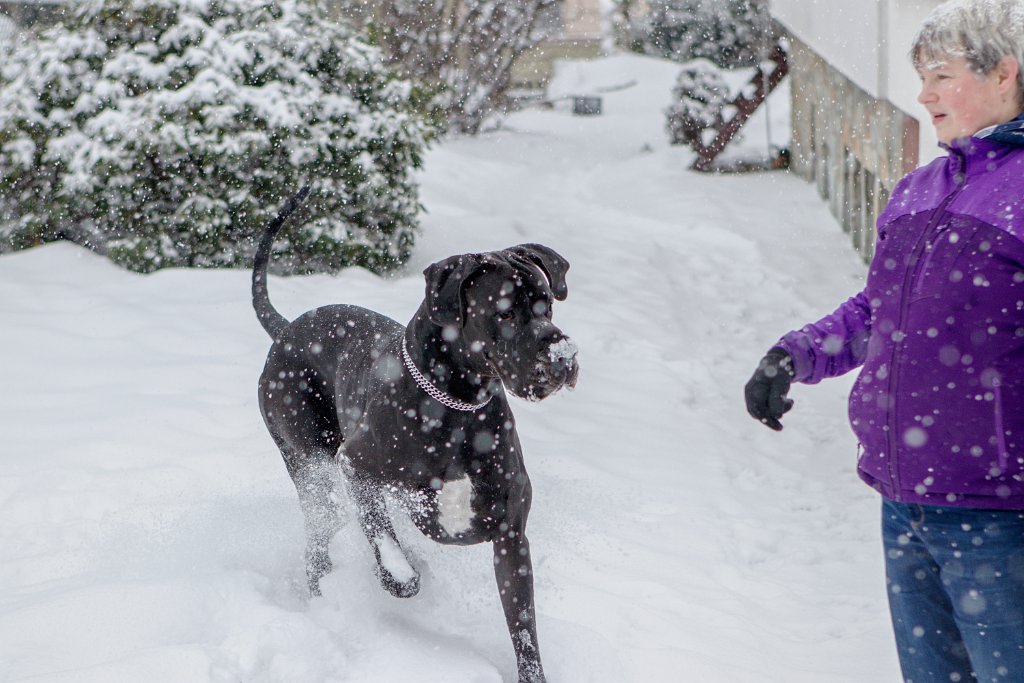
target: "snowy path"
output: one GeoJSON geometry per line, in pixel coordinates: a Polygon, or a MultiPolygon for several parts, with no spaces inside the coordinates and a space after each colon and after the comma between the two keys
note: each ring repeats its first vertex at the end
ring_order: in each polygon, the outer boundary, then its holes
{"type": "MultiPolygon", "coordinates": [[[[567,93],[638,80],[637,86],[605,95],[603,117],[574,118],[565,110],[520,113],[480,139],[452,141],[430,153],[422,180],[425,230],[406,274],[386,281],[354,269],[337,276],[271,280],[271,297],[288,316],[329,301],[358,303],[407,321],[422,295],[421,268],[446,255],[536,241],[554,247],[571,261],[569,300],[556,306],[555,319],[582,347],[578,390],[539,404],[514,404],[535,490],[530,529],[535,558],[541,647],[550,683],[630,683],[701,681],[732,683],[879,683],[898,680],[884,603],[876,498],[854,475],[855,445],[844,420],[848,379],[793,391],[798,404],[779,435],[752,422],[742,408],[742,386],[760,355],[779,334],[828,310],[859,287],[864,270],[810,185],[781,173],[713,178],[688,172],[689,152],[667,147],[660,117],[676,67],[648,59],[621,57],[563,70],[556,87],[567,93]]],[[[254,386],[268,343],[250,311],[247,272],[162,272],[146,278],[125,273],[68,244],[0,258],[0,429],[0,681],[296,681],[494,683],[513,681],[515,669],[486,548],[440,548],[403,523],[399,530],[426,571],[420,596],[399,602],[377,588],[368,548],[351,524],[332,546],[337,570],[324,581],[323,599],[301,598],[301,522],[292,487],[258,415],[254,386]]]]}

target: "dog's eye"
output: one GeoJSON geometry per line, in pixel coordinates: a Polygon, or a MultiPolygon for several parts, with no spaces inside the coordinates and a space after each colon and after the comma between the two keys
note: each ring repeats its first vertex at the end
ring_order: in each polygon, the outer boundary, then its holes
{"type": "Polygon", "coordinates": [[[506,321],[512,320],[515,316],[515,311],[510,308],[498,311],[496,316],[499,320],[506,321]]]}

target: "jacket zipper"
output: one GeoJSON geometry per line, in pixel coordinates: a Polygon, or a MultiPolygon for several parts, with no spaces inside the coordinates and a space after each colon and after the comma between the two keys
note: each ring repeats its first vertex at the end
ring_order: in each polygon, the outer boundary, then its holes
{"type": "Polygon", "coordinates": [[[1003,410],[1001,391],[1001,381],[996,379],[993,386],[994,396],[994,403],[995,423],[997,440],[999,469],[1001,474],[1005,474],[1008,466],[1009,458],[1004,429],[1003,410]]]}
{"type": "Polygon", "coordinates": [[[921,256],[947,207],[960,192],[966,182],[966,160],[961,157],[963,164],[963,180],[942,202],[937,208],[914,248],[905,276],[900,296],[899,317],[896,329],[898,336],[893,349],[887,394],[889,406],[887,423],[888,465],[894,500],[898,501],[902,500],[900,481],[897,464],[897,439],[902,437],[896,434],[897,421],[895,404],[891,400],[899,383],[900,359],[905,335],[904,328],[911,291],[911,287],[916,280],[921,264],[921,256]]]}
{"type": "Polygon", "coordinates": [[[935,230],[931,238],[925,240],[923,264],[922,262],[918,268],[912,286],[911,293],[921,290],[926,275],[928,271],[940,241],[939,237],[945,226],[939,225],[935,230]]]}

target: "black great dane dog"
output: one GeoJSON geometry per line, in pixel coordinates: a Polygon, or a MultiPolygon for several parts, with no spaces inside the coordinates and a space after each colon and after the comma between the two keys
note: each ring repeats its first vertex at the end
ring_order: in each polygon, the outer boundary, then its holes
{"type": "Polygon", "coordinates": [[[345,490],[354,500],[359,520],[377,560],[376,572],[383,587],[396,597],[410,597],[419,591],[419,576],[396,537],[385,505],[384,492],[400,494],[417,527],[432,540],[447,544],[493,543],[496,582],[516,655],[520,683],[544,683],[536,630],[531,556],[526,530],[532,492],[506,391],[526,400],[539,400],[577,381],[576,347],[552,322],[552,299],[565,300],[567,261],[549,248],[529,243],[496,252],[453,256],[425,269],[426,297],[407,327],[376,312],[350,305],[331,305],[311,310],[290,323],[273,307],[267,294],[266,271],[274,237],[308,191],[306,187],[287,203],[263,235],[255,257],[252,304],[273,342],[259,385],[259,404],[267,426],[280,451],[298,493],[307,534],[306,567],[310,591],[319,595],[319,581],[332,567],[327,547],[338,526],[338,496],[345,490]]]}

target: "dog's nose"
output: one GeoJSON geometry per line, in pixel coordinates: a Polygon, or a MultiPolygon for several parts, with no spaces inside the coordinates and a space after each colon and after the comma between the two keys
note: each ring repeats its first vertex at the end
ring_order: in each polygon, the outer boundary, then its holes
{"type": "Polygon", "coordinates": [[[547,359],[550,363],[552,374],[565,378],[565,383],[571,388],[575,386],[578,373],[578,348],[572,340],[564,335],[558,334],[549,343],[547,347],[547,359]]]}
{"type": "Polygon", "coordinates": [[[546,348],[546,352],[549,360],[553,363],[567,363],[575,358],[578,354],[578,349],[576,345],[570,338],[559,334],[549,340],[546,348]]]}

